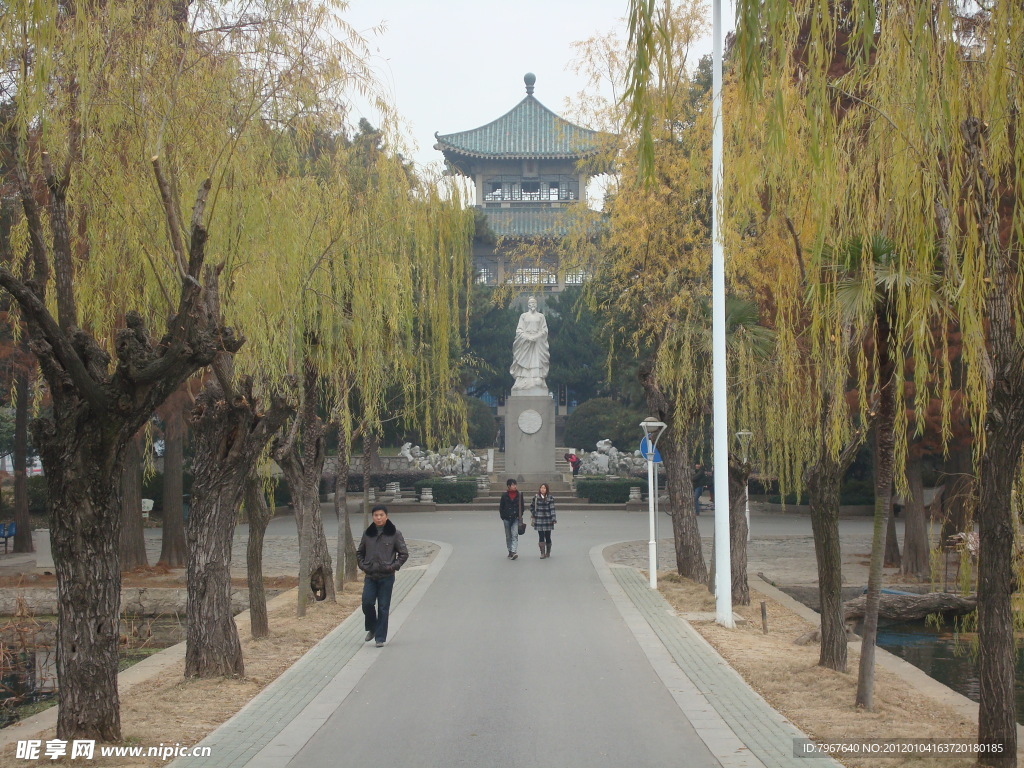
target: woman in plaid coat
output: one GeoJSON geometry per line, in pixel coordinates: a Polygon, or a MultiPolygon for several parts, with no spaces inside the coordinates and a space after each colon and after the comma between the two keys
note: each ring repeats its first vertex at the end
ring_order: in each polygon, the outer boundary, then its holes
{"type": "Polygon", "coordinates": [[[544,483],[540,485],[538,493],[530,504],[531,514],[531,522],[539,536],[539,546],[542,560],[551,556],[551,533],[557,521],[556,516],[555,503],[553,497],[550,493],[548,484],[544,483]]]}

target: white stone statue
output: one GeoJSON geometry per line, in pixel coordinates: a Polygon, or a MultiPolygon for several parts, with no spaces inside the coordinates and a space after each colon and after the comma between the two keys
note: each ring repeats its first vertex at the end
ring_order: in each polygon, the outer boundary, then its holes
{"type": "Polygon", "coordinates": [[[538,388],[547,389],[546,380],[550,361],[547,324],[544,315],[537,311],[537,301],[532,296],[528,302],[528,311],[521,314],[517,327],[513,350],[513,362],[509,372],[515,377],[513,392],[538,388]]]}

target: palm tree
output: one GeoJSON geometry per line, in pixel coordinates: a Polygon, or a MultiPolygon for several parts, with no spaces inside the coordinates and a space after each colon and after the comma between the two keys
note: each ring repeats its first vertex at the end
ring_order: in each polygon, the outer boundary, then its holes
{"type": "MultiPolygon", "coordinates": [[[[882,235],[876,234],[869,241],[854,237],[835,252],[827,250],[823,255],[834,271],[838,311],[855,326],[865,330],[864,342],[870,341],[874,348],[874,373],[872,407],[875,430],[875,505],[873,535],[856,704],[871,711],[873,704],[873,670],[882,570],[886,560],[886,537],[895,550],[895,565],[899,564],[899,551],[892,514],[892,493],[895,461],[897,388],[901,381],[902,365],[898,365],[901,359],[902,332],[911,318],[901,316],[901,298],[916,288],[913,279],[900,270],[892,242],[882,235]]],[[[933,296],[924,304],[926,313],[933,311],[937,306],[933,296]]]]}

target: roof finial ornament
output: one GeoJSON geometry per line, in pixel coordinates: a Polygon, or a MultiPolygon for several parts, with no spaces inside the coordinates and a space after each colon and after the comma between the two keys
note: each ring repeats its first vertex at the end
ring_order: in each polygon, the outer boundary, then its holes
{"type": "Polygon", "coordinates": [[[534,91],[534,86],[536,81],[536,77],[533,72],[528,72],[524,77],[524,82],[526,86],[526,91],[527,95],[532,95],[534,91]]]}

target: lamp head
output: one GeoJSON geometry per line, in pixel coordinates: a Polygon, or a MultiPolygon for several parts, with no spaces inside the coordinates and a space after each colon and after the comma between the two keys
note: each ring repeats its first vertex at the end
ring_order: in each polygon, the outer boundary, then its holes
{"type": "Polygon", "coordinates": [[[750,431],[744,430],[742,431],[738,431],[735,435],[740,444],[742,453],[742,462],[747,463],[749,446],[753,433],[750,431]]]}
{"type": "Polygon", "coordinates": [[[652,417],[647,417],[641,422],[640,426],[644,432],[649,441],[654,442],[667,427],[667,424],[652,417]]]}

